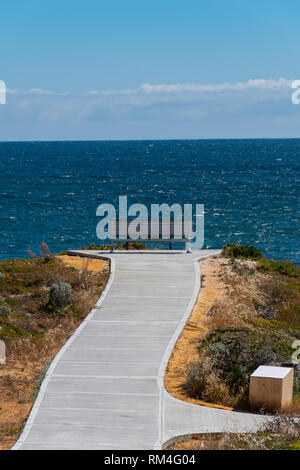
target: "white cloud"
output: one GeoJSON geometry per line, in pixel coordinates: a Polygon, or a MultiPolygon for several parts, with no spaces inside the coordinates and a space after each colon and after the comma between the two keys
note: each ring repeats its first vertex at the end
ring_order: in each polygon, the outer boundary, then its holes
{"type": "Polygon", "coordinates": [[[47,95],[62,96],[66,96],[70,94],[67,92],[56,92],[42,89],[36,88],[34,88],[29,90],[28,89],[27,93],[37,95],[47,95]]]}
{"type": "Polygon", "coordinates": [[[16,94],[20,93],[20,90],[16,89],[14,89],[6,88],[6,93],[12,94],[16,94]]]}
{"type": "Polygon", "coordinates": [[[266,89],[277,90],[290,88],[293,81],[281,78],[277,80],[251,79],[245,82],[214,84],[210,84],[206,85],[202,84],[160,84],[156,85],[144,84],[140,86],[140,89],[146,93],[151,93],[155,92],[157,93],[164,92],[168,93],[185,92],[210,92],[239,90],[254,89],[266,89]]]}
{"type": "Polygon", "coordinates": [[[159,84],[153,85],[145,83],[133,89],[105,90],[92,90],[78,93],[60,92],[35,88],[26,91],[14,90],[9,91],[10,95],[6,106],[1,108],[2,114],[22,120],[29,119],[44,122],[75,122],[79,123],[102,122],[120,122],[159,121],[172,122],[176,120],[187,121],[205,120],[205,116],[223,117],[242,115],[256,116],[266,114],[275,116],[280,114],[283,110],[286,115],[300,111],[291,105],[292,84],[293,80],[280,78],[272,80],[258,79],[250,79],[244,82],[213,84],[159,84]]]}
{"type": "Polygon", "coordinates": [[[135,138],[182,138],[249,137],[298,136],[300,132],[300,106],[293,105],[291,101],[293,80],[282,79],[250,79],[243,82],[211,84],[192,83],[154,84],[145,83],[132,89],[123,88],[118,90],[104,89],[81,92],[59,92],[37,88],[24,91],[8,89],[7,104],[0,107],[0,140],[14,139],[31,140],[42,138],[60,139],[135,138]]]}
{"type": "MultiPolygon", "coordinates": [[[[168,94],[184,92],[185,93],[206,93],[231,91],[250,90],[286,90],[292,88],[293,79],[288,79],[281,78],[279,79],[250,79],[244,82],[213,84],[184,83],[180,84],[160,84],[152,85],[148,83],[145,83],[136,88],[130,89],[104,90],[90,90],[82,94],[83,95],[104,97],[108,96],[121,95],[155,94],[168,94]]],[[[17,89],[11,89],[7,88],[7,93],[16,94],[42,95],[57,96],[67,96],[71,95],[76,96],[81,95],[76,93],[64,92],[59,92],[37,88],[33,88],[26,91],[22,91],[17,89]]]]}

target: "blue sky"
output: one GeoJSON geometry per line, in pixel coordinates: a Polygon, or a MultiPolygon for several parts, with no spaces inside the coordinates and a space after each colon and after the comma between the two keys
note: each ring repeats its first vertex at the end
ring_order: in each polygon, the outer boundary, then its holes
{"type": "Polygon", "coordinates": [[[79,1],[1,0],[0,80],[4,80],[8,89],[6,105],[0,105],[0,140],[121,139],[282,137],[300,137],[300,106],[291,104],[291,80],[300,79],[299,46],[299,32],[300,4],[298,0],[185,0],[153,0],[149,2],[142,0],[93,0],[79,1]]]}

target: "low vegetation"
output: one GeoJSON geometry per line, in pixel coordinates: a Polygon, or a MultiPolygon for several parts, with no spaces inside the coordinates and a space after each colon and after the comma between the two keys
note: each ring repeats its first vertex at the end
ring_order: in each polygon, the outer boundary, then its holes
{"type": "Polygon", "coordinates": [[[282,275],[287,276],[291,278],[300,278],[300,267],[296,266],[289,262],[285,261],[279,261],[271,259],[262,258],[259,263],[257,267],[258,271],[265,273],[278,273],[282,275]]]}
{"type": "MultiPolygon", "coordinates": [[[[146,245],[137,241],[132,241],[134,242],[123,243],[114,245],[114,249],[117,250],[143,250],[148,249],[146,245]]],[[[111,249],[111,245],[104,245],[92,243],[92,244],[87,247],[84,247],[80,249],[87,250],[93,250],[106,251],[111,249]]]]}
{"type": "Polygon", "coordinates": [[[248,433],[224,433],[195,436],[186,440],[179,440],[166,448],[169,450],[300,450],[300,424],[291,417],[285,416],[274,418],[264,429],[252,434],[248,433]]]}
{"type": "MultiPolygon", "coordinates": [[[[223,265],[219,275],[226,288],[226,295],[222,302],[216,302],[210,309],[207,316],[205,335],[199,339],[197,347],[199,358],[187,365],[184,386],[188,394],[192,397],[241,409],[249,409],[249,378],[256,368],[261,364],[278,365],[290,362],[293,353],[292,344],[294,340],[300,338],[300,281],[297,276],[299,268],[289,263],[277,262],[265,259],[257,253],[254,247],[235,245],[227,245],[222,252],[229,255],[229,261],[223,265]],[[239,257],[253,260],[257,256],[259,261],[239,261],[239,257]]],[[[299,372],[295,371],[295,411],[300,412],[299,391],[299,372]]]]}
{"type": "Polygon", "coordinates": [[[0,316],[3,317],[8,317],[11,313],[11,308],[7,301],[4,297],[0,296],[0,316]]]}
{"type": "MultiPolygon", "coordinates": [[[[299,267],[287,262],[280,262],[265,259],[260,252],[253,247],[238,245],[227,245],[223,250],[221,257],[204,261],[205,269],[201,269],[203,276],[199,298],[182,337],[179,339],[168,365],[165,382],[168,390],[177,397],[194,403],[209,404],[243,410],[250,410],[249,399],[249,377],[259,365],[276,365],[291,364],[294,340],[300,339],[300,290],[299,267]]],[[[300,411],[300,371],[295,371],[294,394],[293,406],[287,411],[299,417],[300,411]]]]}
{"type": "Polygon", "coordinates": [[[220,328],[213,331],[200,341],[199,352],[205,359],[200,361],[190,363],[187,369],[185,385],[189,394],[198,398],[241,408],[248,408],[249,379],[253,371],[261,364],[270,364],[277,365],[289,360],[293,352],[289,336],[279,332],[267,331],[263,328],[220,328]]]}
{"type": "Polygon", "coordinates": [[[108,274],[89,272],[86,267],[80,271],[66,266],[56,257],[50,258],[38,258],[26,260],[8,260],[0,262],[1,271],[5,274],[0,280],[0,338],[7,340],[21,338],[37,339],[43,336],[45,328],[48,329],[49,323],[55,324],[61,317],[77,320],[82,319],[88,312],[95,299],[99,296],[108,274]]]}
{"type": "Polygon", "coordinates": [[[46,369],[53,358],[95,304],[107,282],[109,274],[108,264],[100,260],[88,260],[76,258],[73,268],[71,256],[66,263],[64,257],[53,256],[48,247],[43,244],[40,248],[43,257],[33,256],[26,260],[21,259],[0,261],[0,270],[3,275],[0,279],[0,339],[5,342],[7,352],[6,365],[0,366],[0,410],[1,414],[0,431],[0,449],[9,448],[22,428],[27,417],[46,369]],[[89,265],[93,265],[92,271],[89,265]]]}
{"type": "Polygon", "coordinates": [[[244,259],[257,260],[263,257],[262,252],[255,247],[254,246],[235,244],[228,244],[223,248],[222,252],[222,256],[226,258],[235,258],[244,259]]]}
{"type": "Polygon", "coordinates": [[[229,258],[232,262],[237,259],[248,260],[253,260],[258,261],[257,270],[263,273],[277,273],[288,276],[294,278],[300,278],[300,267],[295,265],[288,261],[283,261],[265,258],[260,250],[252,246],[236,244],[227,244],[223,249],[221,255],[226,258],[229,258]]]}
{"type": "Polygon", "coordinates": [[[66,306],[66,305],[70,304],[71,300],[72,288],[70,284],[66,282],[60,282],[56,283],[53,283],[50,288],[49,295],[49,300],[48,304],[52,309],[54,311],[61,308],[66,306]]]}

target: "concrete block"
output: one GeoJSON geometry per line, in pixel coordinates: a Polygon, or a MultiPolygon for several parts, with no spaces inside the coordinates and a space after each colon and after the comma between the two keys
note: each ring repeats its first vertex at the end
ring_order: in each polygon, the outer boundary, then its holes
{"type": "Polygon", "coordinates": [[[293,368],[274,366],[259,366],[251,376],[250,379],[250,393],[249,398],[251,406],[256,408],[264,406],[267,409],[273,410],[278,409],[283,409],[287,407],[292,403],[293,391],[293,384],[294,370],[293,368]]]}

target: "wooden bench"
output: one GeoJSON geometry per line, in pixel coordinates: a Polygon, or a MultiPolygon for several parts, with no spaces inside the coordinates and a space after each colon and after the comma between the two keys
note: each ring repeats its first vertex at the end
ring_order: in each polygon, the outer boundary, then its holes
{"type": "Polygon", "coordinates": [[[190,244],[191,238],[192,222],[184,222],[180,220],[160,221],[140,221],[135,223],[139,226],[139,238],[133,238],[130,235],[130,225],[133,220],[121,221],[110,221],[109,226],[109,235],[111,242],[111,252],[114,252],[114,244],[117,242],[125,242],[128,251],[129,242],[141,242],[145,243],[160,242],[169,244],[169,248],[171,251],[173,242],[181,242],[186,243],[187,252],[191,252],[190,244]]]}

